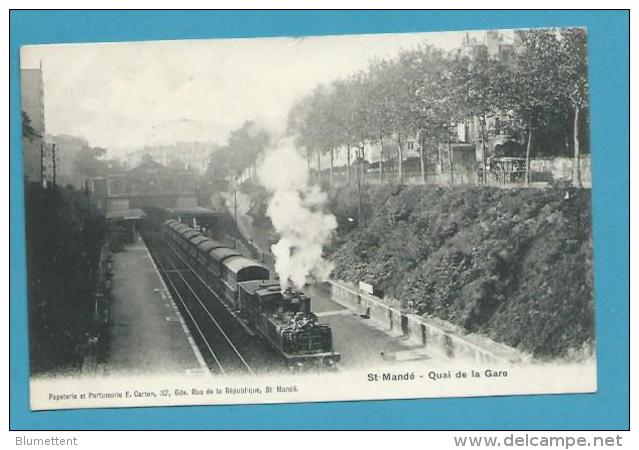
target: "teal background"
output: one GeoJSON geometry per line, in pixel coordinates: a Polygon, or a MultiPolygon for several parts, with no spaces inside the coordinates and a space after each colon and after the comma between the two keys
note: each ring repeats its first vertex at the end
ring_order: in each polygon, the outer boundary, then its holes
{"type": "Polygon", "coordinates": [[[10,425],[12,429],[430,429],[625,429],[629,427],[629,13],[624,11],[302,11],[194,11],[12,11],[10,15],[10,214],[10,425]],[[19,91],[19,47],[26,44],[238,37],[345,34],[532,27],[579,26],[588,28],[590,66],[596,309],[598,361],[598,392],[593,394],[434,399],[247,406],[173,407],[29,412],[28,396],[26,280],[19,91]]]}

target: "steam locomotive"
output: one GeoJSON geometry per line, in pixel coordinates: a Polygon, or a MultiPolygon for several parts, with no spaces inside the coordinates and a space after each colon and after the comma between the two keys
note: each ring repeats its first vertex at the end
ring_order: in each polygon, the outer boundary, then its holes
{"type": "Polygon", "coordinates": [[[319,365],[331,367],[340,360],[340,354],[333,351],[332,332],[329,326],[318,322],[317,317],[311,310],[311,299],[302,293],[289,289],[282,292],[279,281],[270,279],[270,272],[265,266],[244,256],[235,250],[226,247],[221,243],[207,237],[198,231],[174,220],[169,220],[164,223],[164,232],[171,246],[185,258],[197,273],[228,306],[237,311],[241,320],[274,348],[285,360],[289,367],[296,368],[319,365]]]}

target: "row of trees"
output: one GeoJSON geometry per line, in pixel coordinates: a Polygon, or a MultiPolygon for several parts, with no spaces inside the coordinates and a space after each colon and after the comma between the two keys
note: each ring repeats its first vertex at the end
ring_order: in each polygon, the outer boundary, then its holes
{"type": "MultiPolygon", "coordinates": [[[[497,117],[514,138],[518,137],[526,149],[527,167],[538,134],[549,127],[555,127],[560,123],[572,132],[572,146],[574,153],[574,184],[581,186],[579,162],[581,129],[587,122],[588,95],[586,34],[584,29],[538,29],[515,31],[514,52],[490,58],[485,47],[477,46],[469,56],[460,51],[447,53],[426,44],[400,53],[396,58],[372,61],[367,70],[317,88],[294,105],[289,114],[289,130],[310,155],[319,156],[330,153],[332,179],[334,155],[338,149],[346,149],[350,174],[351,150],[355,150],[359,162],[362,158],[365,143],[379,143],[381,148],[379,174],[383,180],[383,160],[391,154],[396,155],[399,180],[402,176],[403,141],[407,135],[416,137],[419,143],[421,172],[424,179],[429,151],[438,151],[438,143],[450,141],[451,127],[472,118],[479,123],[484,164],[486,160],[486,142],[490,131],[487,126],[489,119],[497,117]],[[385,148],[390,141],[395,149],[385,148]]],[[[527,170],[526,181],[531,179],[527,170]]]]}

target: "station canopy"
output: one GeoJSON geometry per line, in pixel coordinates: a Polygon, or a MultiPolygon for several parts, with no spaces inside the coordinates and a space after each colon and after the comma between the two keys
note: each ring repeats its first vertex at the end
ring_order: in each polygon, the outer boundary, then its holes
{"type": "Polygon", "coordinates": [[[132,209],[116,211],[109,212],[106,216],[106,220],[111,221],[121,221],[136,220],[140,220],[146,217],[146,215],[142,209],[136,208],[132,209]]]}
{"type": "Polygon", "coordinates": [[[218,213],[212,210],[203,207],[195,206],[196,207],[178,208],[168,208],[167,210],[170,214],[174,216],[199,217],[211,217],[219,215],[218,213]]]}

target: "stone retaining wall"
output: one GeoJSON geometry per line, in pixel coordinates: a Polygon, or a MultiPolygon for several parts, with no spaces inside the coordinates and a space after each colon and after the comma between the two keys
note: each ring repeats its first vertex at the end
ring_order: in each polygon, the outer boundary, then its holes
{"type": "Polygon", "coordinates": [[[387,305],[380,298],[359,291],[355,288],[336,281],[328,281],[327,288],[331,291],[332,299],[360,315],[365,316],[379,325],[390,334],[407,337],[417,344],[421,344],[434,354],[454,358],[464,358],[483,363],[497,362],[510,364],[520,360],[524,357],[516,349],[494,342],[482,337],[471,335],[465,335],[456,327],[440,320],[421,317],[401,310],[401,308],[387,305]]]}

